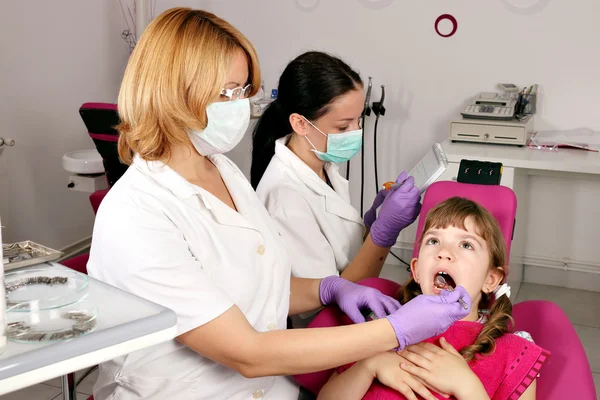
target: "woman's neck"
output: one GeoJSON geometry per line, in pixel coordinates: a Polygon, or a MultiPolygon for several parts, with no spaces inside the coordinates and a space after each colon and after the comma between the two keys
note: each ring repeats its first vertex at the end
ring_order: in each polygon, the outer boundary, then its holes
{"type": "Polygon", "coordinates": [[[191,146],[180,145],[176,145],[171,148],[171,157],[167,165],[185,179],[190,182],[197,184],[208,179],[212,173],[216,168],[209,159],[201,155],[191,146]]]}
{"type": "Polygon", "coordinates": [[[324,162],[317,158],[312,150],[312,146],[308,143],[307,139],[296,134],[293,132],[287,145],[288,148],[317,174],[323,181],[326,181],[326,177],[324,169],[324,162]]]}

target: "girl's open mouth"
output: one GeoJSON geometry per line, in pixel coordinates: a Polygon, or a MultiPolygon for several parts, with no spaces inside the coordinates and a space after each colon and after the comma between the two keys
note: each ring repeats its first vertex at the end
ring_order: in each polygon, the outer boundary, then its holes
{"type": "Polygon", "coordinates": [[[453,289],[457,286],[453,278],[447,272],[443,271],[439,271],[434,277],[434,289],[439,292],[442,290],[450,288],[453,289]]]}

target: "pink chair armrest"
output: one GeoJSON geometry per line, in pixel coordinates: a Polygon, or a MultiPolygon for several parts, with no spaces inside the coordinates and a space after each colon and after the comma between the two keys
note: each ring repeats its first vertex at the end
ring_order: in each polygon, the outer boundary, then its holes
{"type": "Polygon", "coordinates": [[[552,302],[539,300],[533,300],[515,304],[513,308],[513,317],[515,321],[515,329],[529,332],[537,345],[552,352],[550,356],[541,370],[537,383],[537,398],[548,400],[568,399],[589,400],[596,400],[596,393],[591,369],[585,351],[577,333],[566,315],[559,306],[552,302]]]}

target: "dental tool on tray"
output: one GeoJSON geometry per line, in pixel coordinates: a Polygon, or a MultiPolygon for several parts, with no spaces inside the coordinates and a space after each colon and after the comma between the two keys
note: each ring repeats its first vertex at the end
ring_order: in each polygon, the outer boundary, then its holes
{"type": "MultiPolygon", "coordinates": [[[[446,290],[450,292],[454,291],[454,288],[448,284],[443,276],[439,275],[437,275],[434,284],[437,289],[446,290]]],[[[461,298],[458,299],[459,302],[466,311],[468,308],[467,303],[466,305],[465,301],[461,298]]]]}

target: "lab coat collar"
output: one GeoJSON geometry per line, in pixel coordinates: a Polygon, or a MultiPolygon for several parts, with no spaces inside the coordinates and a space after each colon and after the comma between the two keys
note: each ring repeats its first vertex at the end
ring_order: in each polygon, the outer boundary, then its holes
{"type": "Polygon", "coordinates": [[[333,187],[333,189],[325,182],[305,163],[287,147],[287,145],[290,135],[277,140],[275,146],[275,153],[286,166],[295,172],[296,177],[309,188],[318,194],[325,197],[325,207],[327,212],[348,220],[363,224],[363,221],[358,211],[351,205],[349,195],[348,181],[339,174],[339,167],[333,163],[327,162],[324,167],[326,172],[333,187]]]}
{"type": "Polygon", "coordinates": [[[222,155],[216,155],[208,157],[219,170],[225,182],[230,183],[227,187],[238,211],[232,209],[209,192],[196,185],[192,184],[168,166],[159,161],[145,161],[135,154],[134,159],[134,166],[147,176],[154,180],[171,192],[183,201],[197,195],[207,209],[211,211],[217,221],[223,225],[242,227],[257,230],[247,219],[248,211],[245,205],[254,193],[247,193],[248,189],[252,190],[247,180],[232,162],[222,155]],[[229,176],[231,173],[242,176],[241,181],[239,176],[229,176]]]}

